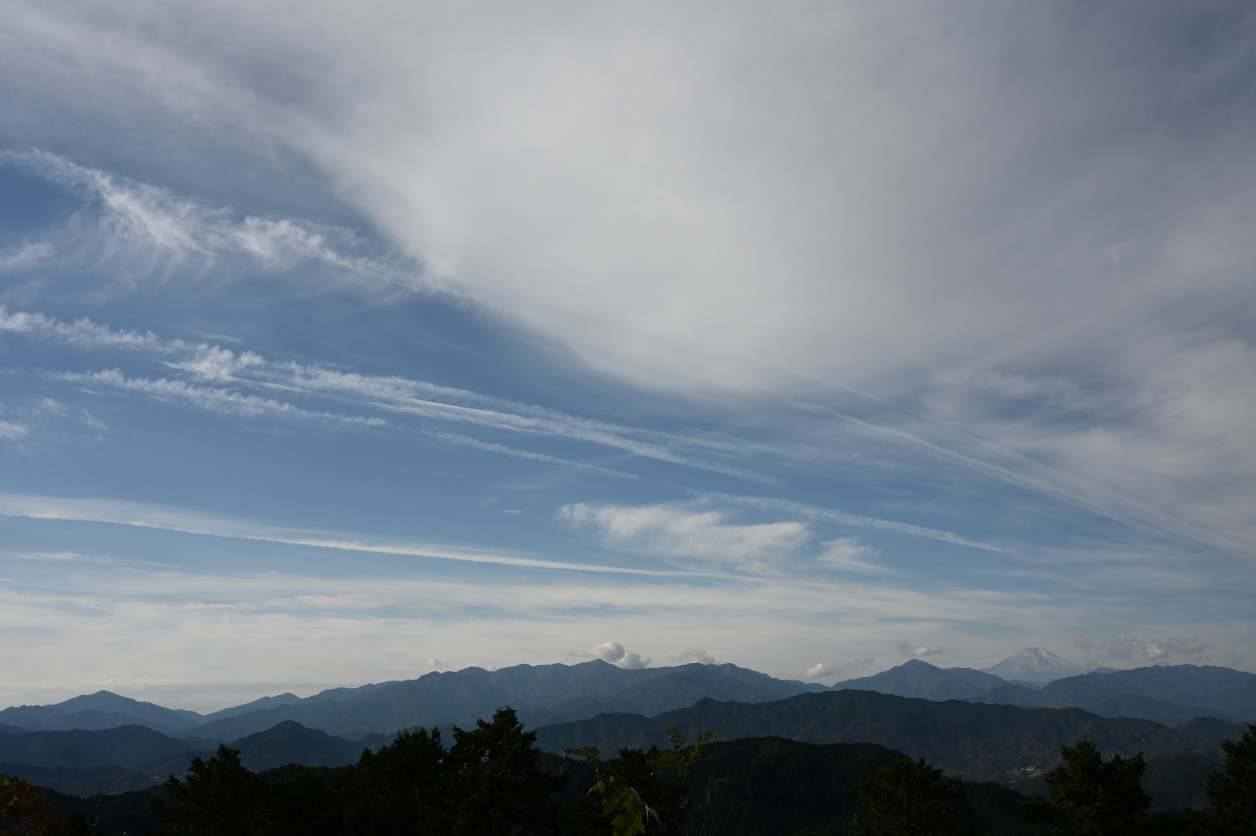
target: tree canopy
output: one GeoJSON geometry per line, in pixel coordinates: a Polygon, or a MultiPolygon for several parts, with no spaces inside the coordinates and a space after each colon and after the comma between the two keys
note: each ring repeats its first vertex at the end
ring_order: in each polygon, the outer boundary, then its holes
{"type": "Polygon", "coordinates": [[[967,805],[962,780],[945,778],[941,769],[929,766],[923,757],[916,761],[908,759],[898,761],[878,771],[874,781],[859,784],[860,811],[854,826],[855,836],[976,836],[973,810],[967,805]]]}
{"type": "Polygon", "coordinates": [[[1152,800],[1140,785],[1146,766],[1142,754],[1127,758],[1117,754],[1105,762],[1095,743],[1087,737],[1073,745],[1060,747],[1065,763],[1053,769],[1044,779],[1050,792],[1049,798],[1036,797],[1025,803],[1026,819],[1031,822],[1043,822],[1053,825],[1052,836],[1121,836],[1141,833],[1142,820],[1152,800]]]}

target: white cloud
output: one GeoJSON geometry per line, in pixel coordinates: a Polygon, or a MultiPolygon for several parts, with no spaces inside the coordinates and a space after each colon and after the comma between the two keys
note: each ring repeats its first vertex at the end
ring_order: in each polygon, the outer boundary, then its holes
{"type": "Polygon", "coordinates": [[[1140,663],[1169,661],[1173,658],[1184,659],[1196,662],[1208,662],[1210,645],[1198,638],[1175,638],[1145,640],[1139,637],[1120,634],[1108,637],[1083,635],[1074,640],[1074,646],[1087,653],[1100,653],[1108,660],[1140,663]]]}
{"type": "Polygon", "coordinates": [[[618,642],[610,641],[591,648],[590,653],[595,657],[611,663],[623,668],[633,670],[648,667],[651,660],[647,657],[642,657],[637,653],[627,650],[618,642]]]}
{"type": "Polygon", "coordinates": [[[38,264],[52,255],[53,251],[52,247],[44,243],[27,242],[17,247],[4,250],[0,250],[0,272],[16,271],[26,269],[38,264]]]}
{"type": "Polygon", "coordinates": [[[22,425],[2,420],[0,420],[0,439],[15,441],[25,437],[29,432],[28,428],[22,425]]]}
{"type": "Polygon", "coordinates": [[[765,512],[791,515],[865,529],[926,538],[992,552],[1011,553],[1010,549],[995,544],[974,540],[949,531],[928,528],[901,522],[858,515],[781,499],[723,494],[707,494],[711,499],[755,508],[765,512]]]}
{"type": "Polygon", "coordinates": [[[107,499],[74,499],[30,495],[0,494],[0,515],[47,520],[91,521],[217,537],[235,538],[368,554],[393,555],[580,572],[653,575],[679,575],[684,573],[562,562],[488,550],[463,549],[444,545],[391,541],[355,534],[260,525],[182,509],[107,499]]]}
{"type": "Polygon", "coordinates": [[[26,552],[9,554],[4,556],[12,559],[42,561],[65,562],[110,563],[110,558],[89,556],[73,552],[26,552]]]}
{"type": "Polygon", "coordinates": [[[875,664],[875,658],[862,657],[853,659],[848,662],[836,664],[824,663],[818,663],[809,667],[804,674],[806,679],[820,679],[838,676],[870,667],[875,664]]]}
{"type": "Polygon", "coordinates": [[[879,550],[862,544],[855,538],[841,538],[823,543],[824,551],[817,557],[818,561],[842,568],[863,572],[882,572],[889,571],[868,561],[879,556],[879,550]]]}
{"type": "MultiPolygon", "coordinates": [[[[62,375],[62,380],[103,383],[237,415],[281,415],[381,426],[384,421],[302,409],[278,400],[279,396],[295,394],[352,401],[364,409],[383,410],[413,419],[465,424],[524,436],[537,435],[591,443],[682,466],[718,472],[762,482],[776,481],[759,473],[698,457],[744,451],[745,445],[734,440],[708,435],[665,433],[586,419],[549,409],[396,376],[363,375],[313,364],[270,361],[250,350],[234,351],[212,344],[160,338],[155,333],[112,329],[84,318],[68,324],[41,313],[11,312],[0,304],[0,331],[52,339],[84,349],[129,351],[156,357],[165,367],[188,372],[199,381],[243,384],[267,389],[274,397],[266,398],[192,386],[180,381],[123,379],[119,370],[98,372],[93,375],[62,375]]],[[[623,478],[628,474],[562,458],[522,450],[454,433],[426,432],[452,444],[623,478]]]]}
{"type": "MultiPolygon", "coordinates": [[[[125,248],[129,253],[128,282],[162,265],[197,258],[206,263],[227,256],[245,257],[270,270],[287,270],[313,262],[348,273],[359,280],[368,279],[389,288],[429,289],[415,270],[403,272],[370,259],[341,252],[360,244],[348,230],[322,226],[295,220],[252,217],[236,220],[228,209],[209,207],[164,189],[77,164],[61,156],[38,150],[29,152],[0,151],[0,166],[11,165],[42,176],[96,205],[102,213],[101,258],[117,259],[125,248]]],[[[0,256],[0,269],[24,267],[33,262],[48,260],[56,251],[45,242],[27,245],[10,257],[0,256]]],[[[81,229],[76,237],[80,247],[89,236],[81,229]]],[[[228,276],[237,271],[217,271],[217,276],[228,276]]]]}
{"type": "Polygon", "coordinates": [[[934,646],[918,646],[906,641],[897,641],[895,644],[896,649],[901,653],[916,658],[942,654],[946,652],[945,648],[934,646]]]}
{"type": "MultiPolygon", "coordinates": [[[[811,392],[828,384],[861,391],[989,442],[985,456],[968,457],[1109,512],[1249,555],[1256,523],[1247,512],[1256,482],[1256,364],[1241,312],[1252,300],[1250,219],[1256,206],[1254,126],[1229,115],[1244,107],[1253,35],[1233,5],[1157,3],[1150,15],[1111,5],[1084,21],[1058,6],[946,3],[902,15],[886,4],[732,4],[714,25],[706,9],[651,3],[539,14],[535,10],[365,2],[351,8],[277,1],[206,6],[133,4],[90,19],[65,6],[11,2],[0,35],[0,72],[15,80],[4,105],[58,137],[105,120],[153,126],[148,134],[172,158],[191,134],[196,160],[246,147],[261,157],[307,161],[429,271],[425,277],[495,315],[567,347],[584,363],[644,386],[684,391],[811,392]],[[1014,468],[993,448],[1024,454],[1014,468]]],[[[153,189],[37,155],[28,158],[109,206],[121,231],[176,253],[242,252],[258,262],[322,259],[341,269],[319,228],[290,221],[233,219],[153,189]]],[[[356,282],[379,285],[352,261],[356,282]]]]}
{"type": "Polygon", "coordinates": [[[101,386],[119,390],[147,394],[159,399],[181,402],[218,413],[248,417],[266,415],[360,427],[381,427],[387,424],[382,418],[350,415],[304,409],[287,402],[245,394],[223,388],[194,386],[179,380],[162,379],[128,378],[118,368],[84,374],[62,373],[55,376],[59,380],[84,386],[101,386]]]}
{"type": "Polygon", "coordinates": [[[743,525],[728,522],[727,515],[714,511],[697,511],[685,506],[666,504],[638,506],[576,504],[561,506],[558,517],[573,526],[592,528],[608,542],[653,554],[734,563],[772,559],[793,553],[811,536],[807,527],[797,521],[743,525]]]}

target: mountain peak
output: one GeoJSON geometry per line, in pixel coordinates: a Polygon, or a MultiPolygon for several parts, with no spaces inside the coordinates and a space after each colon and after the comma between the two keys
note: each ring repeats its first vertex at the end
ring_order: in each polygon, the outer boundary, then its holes
{"type": "Polygon", "coordinates": [[[1008,680],[1017,680],[1038,683],[1044,683],[1066,677],[1078,675],[1083,672],[1080,667],[1050,652],[1038,647],[1032,647],[1023,649],[994,665],[981,670],[1008,680]]]}

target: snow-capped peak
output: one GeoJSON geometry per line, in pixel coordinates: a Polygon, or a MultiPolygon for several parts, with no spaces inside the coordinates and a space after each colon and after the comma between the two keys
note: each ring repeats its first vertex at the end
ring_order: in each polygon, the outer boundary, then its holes
{"type": "Polygon", "coordinates": [[[1078,666],[1056,655],[1037,647],[1023,649],[983,671],[1010,680],[1018,680],[1039,683],[1045,683],[1057,679],[1082,674],[1083,670],[1078,666]]]}

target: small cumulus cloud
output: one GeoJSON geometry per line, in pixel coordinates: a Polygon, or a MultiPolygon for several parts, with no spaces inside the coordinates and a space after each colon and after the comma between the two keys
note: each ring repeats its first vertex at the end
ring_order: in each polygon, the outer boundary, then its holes
{"type": "Polygon", "coordinates": [[[641,669],[647,667],[652,660],[648,657],[643,657],[637,653],[626,650],[619,642],[611,641],[603,643],[591,648],[590,653],[595,657],[625,669],[641,669]]]}
{"type": "Polygon", "coordinates": [[[716,663],[715,658],[703,650],[697,649],[688,649],[677,655],[669,655],[668,659],[675,661],[677,665],[696,664],[712,665],[716,663]]]}
{"type": "Polygon", "coordinates": [[[916,658],[942,654],[946,652],[945,648],[933,646],[918,646],[906,641],[899,641],[895,643],[896,649],[901,653],[916,658]]]}
{"type": "Polygon", "coordinates": [[[594,529],[608,542],[652,554],[694,558],[724,562],[739,562],[765,559],[794,551],[810,537],[809,529],[799,522],[782,522],[744,525],[730,522],[726,514],[716,511],[702,511],[674,504],[662,504],[639,506],[577,504],[563,505],[558,512],[559,519],[575,527],[594,529]]]}
{"type": "Polygon", "coordinates": [[[267,362],[259,355],[249,350],[237,353],[219,346],[202,344],[195,347],[193,355],[181,362],[167,364],[171,367],[186,371],[203,380],[226,381],[234,379],[238,372],[251,367],[261,367],[267,362]]]}
{"type": "Polygon", "coordinates": [[[838,664],[820,663],[813,665],[806,670],[805,678],[812,679],[818,679],[841,675],[851,672],[867,668],[875,664],[875,658],[855,658],[847,662],[838,664]]]}

